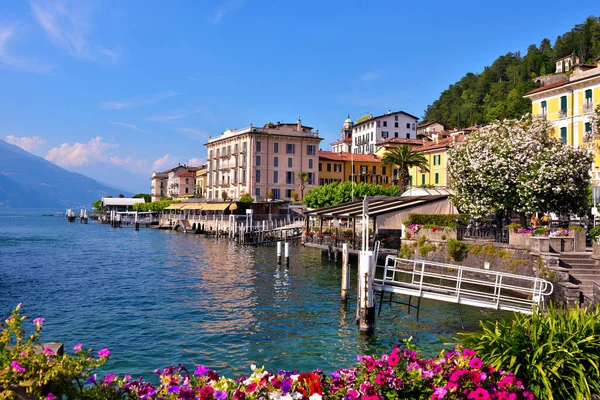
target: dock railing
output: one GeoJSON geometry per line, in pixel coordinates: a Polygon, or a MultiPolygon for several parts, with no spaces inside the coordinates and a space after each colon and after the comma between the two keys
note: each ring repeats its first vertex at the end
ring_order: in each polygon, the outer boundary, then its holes
{"type": "Polygon", "coordinates": [[[469,305],[477,307],[518,312],[530,314],[538,307],[543,309],[546,299],[553,291],[553,284],[541,278],[514,274],[423,260],[413,260],[387,256],[385,266],[378,266],[378,270],[383,269],[381,277],[375,279],[374,290],[380,293],[389,292],[459,304],[469,305]]]}

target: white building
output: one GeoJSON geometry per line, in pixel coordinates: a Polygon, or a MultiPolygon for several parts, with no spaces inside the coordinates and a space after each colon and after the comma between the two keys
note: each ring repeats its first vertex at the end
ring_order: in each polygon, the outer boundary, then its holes
{"type": "Polygon", "coordinates": [[[370,116],[365,119],[359,119],[352,127],[352,152],[359,154],[374,154],[377,150],[377,145],[386,140],[394,138],[412,139],[416,139],[416,127],[418,119],[417,117],[402,111],[393,112],[390,110],[385,114],[375,117],[370,116]]]}

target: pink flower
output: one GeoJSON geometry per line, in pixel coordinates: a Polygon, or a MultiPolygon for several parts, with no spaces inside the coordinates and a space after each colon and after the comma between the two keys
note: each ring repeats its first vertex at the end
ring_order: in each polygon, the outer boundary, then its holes
{"type": "Polygon", "coordinates": [[[82,343],[80,343],[76,344],[73,348],[73,350],[77,352],[81,350],[82,348],[82,343]]]}
{"type": "Polygon", "coordinates": [[[246,393],[248,393],[249,394],[254,392],[257,388],[257,384],[255,382],[251,382],[246,388],[246,393]]]}
{"type": "Polygon", "coordinates": [[[33,324],[37,326],[37,328],[40,328],[42,325],[45,319],[43,318],[37,318],[32,320],[33,324]]]}
{"type": "Polygon", "coordinates": [[[10,365],[15,371],[20,372],[25,372],[25,368],[17,361],[12,361],[10,364],[10,365]]]}
{"type": "Polygon", "coordinates": [[[55,400],[56,398],[56,396],[52,393],[48,393],[46,396],[46,400],[55,400]]]}
{"type": "Polygon", "coordinates": [[[433,400],[437,400],[444,399],[445,394],[447,393],[447,389],[443,387],[439,388],[435,388],[434,392],[431,399],[433,400]]]}
{"type": "Polygon", "coordinates": [[[399,358],[398,349],[396,346],[390,354],[387,361],[389,366],[392,367],[393,367],[399,362],[399,358]]]}
{"type": "Polygon", "coordinates": [[[56,355],[56,353],[51,349],[47,347],[45,348],[44,349],[43,354],[48,355],[56,355]]]}
{"type": "Polygon", "coordinates": [[[23,358],[27,356],[27,353],[26,352],[22,352],[21,354],[20,352],[20,357],[23,358]]]}
{"type": "Polygon", "coordinates": [[[476,352],[473,350],[466,348],[464,349],[463,350],[463,356],[468,358],[472,358],[473,357],[476,355],[476,352]]]}
{"type": "Polygon", "coordinates": [[[482,388],[477,388],[469,393],[467,398],[469,399],[478,400],[487,400],[491,397],[490,396],[488,391],[482,388]]]}
{"type": "Polygon", "coordinates": [[[473,369],[479,369],[483,367],[483,363],[480,358],[474,357],[476,358],[471,359],[469,363],[469,366],[473,369]]]}
{"type": "Polygon", "coordinates": [[[108,348],[105,348],[98,351],[98,355],[101,357],[106,357],[106,358],[110,357],[110,352],[108,348]]]}

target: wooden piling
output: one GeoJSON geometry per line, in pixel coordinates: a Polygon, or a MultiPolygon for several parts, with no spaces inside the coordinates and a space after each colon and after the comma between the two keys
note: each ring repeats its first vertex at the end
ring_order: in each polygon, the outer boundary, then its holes
{"type": "Polygon", "coordinates": [[[342,246],[342,276],[341,297],[342,303],[346,306],[348,301],[349,279],[350,275],[349,274],[349,268],[348,255],[349,257],[348,248],[348,244],[344,243],[342,246]]]}
{"type": "Polygon", "coordinates": [[[358,296],[360,296],[359,310],[358,315],[358,323],[360,331],[368,333],[372,333],[374,329],[375,319],[373,281],[373,272],[374,268],[372,268],[373,256],[372,252],[368,251],[362,251],[359,257],[358,280],[358,296]]]}

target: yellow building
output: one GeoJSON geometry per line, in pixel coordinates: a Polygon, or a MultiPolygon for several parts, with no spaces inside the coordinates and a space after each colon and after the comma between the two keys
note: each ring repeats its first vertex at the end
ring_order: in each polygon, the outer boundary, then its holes
{"type": "MultiPolygon", "coordinates": [[[[590,117],[592,113],[600,103],[600,58],[595,65],[576,65],[572,67],[572,73],[558,78],[559,80],[528,92],[524,96],[532,101],[532,115],[545,117],[555,128],[554,133],[558,139],[575,147],[592,148],[593,142],[591,134],[592,128],[590,117]]],[[[600,163],[599,151],[595,151],[593,174],[597,176],[593,179],[598,179],[600,163]]]]}
{"type": "Polygon", "coordinates": [[[208,171],[206,167],[206,165],[202,165],[198,171],[196,172],[195,185],[195,193],[196,197],[206,197],[206,189],[207,185],[206,178],[208,171]]]}
{"type": "Polygon", "coordinates": [[[445,187],[449,186],[449,182],[447,174],[447,152],[450,147],[464,140],[464,134],[453,135],[453,136],[425,143],[421,146],[414,148],[423,152],[426,159],[429,172],[413,167],[409,169],[409,186],[426,186],[445,187]]]}
{"type": "Polygon", "coordinates": [[[391,186],[392,166],[381,165],[381,157],[373,154],[357,154],[345,152],[341,152],[319,151],[319,185],[329,184],[335,182],[344,182],[353,180],[358,183],[362,182],[379,184],[385,187],[391,186]]]}

